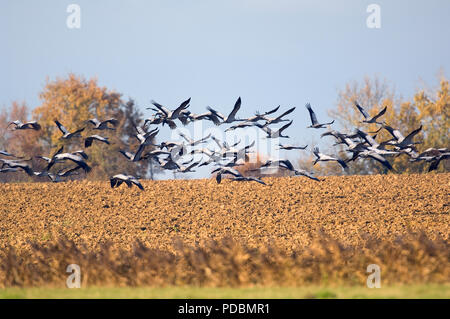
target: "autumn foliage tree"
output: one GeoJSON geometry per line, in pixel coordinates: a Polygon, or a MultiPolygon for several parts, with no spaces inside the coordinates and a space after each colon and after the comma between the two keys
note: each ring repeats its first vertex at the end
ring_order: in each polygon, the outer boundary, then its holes
{"type": "Polygon", "coordinates": [[[53,121],[57,119],[70,131],[85,127],[83,137],[100,133],[92,129],[92,125],[87,123],[88,119],[95,118],[101,119],[114,118],[120,122],[114,130],[103,130],[99,135],[108,137],[111,144],[95,143],[87,150],[92,171],[88,177],[92,179],[102,179],[120,172],[124,172],[145,177],[148,171],[149,164],[146,160],[138,163],[130,163],[117,151],[124,149],[134,152],[137,148],[139,143],[135,136],[136,132],[135,127],[142,124],[142,115],[132,99],[124,103],[121,94],[98,85],[96,79],[87,80],[82,77],[70,73],[67,78],[58,78],[54,81],[48,81],[40,97],[43,103],[32,112],[42,127],[41,139],[50,154],[64,144],[66,151],[83,148],[83,139],[77,139],[66,141],[61,140],[61,133],[53,121]]]}
{"type": "MultiPolygon", "coordinates": [[[[8,123],[13,120],[30,121],[28,109],[25,104],[13,103],[10,109],[0,114],[1,134],[0,146],[15,154],[33,158],[33,170],[45,169],[46,163],[35,159],[36,155],[51,156],[59,147],[64,146],[64,152],[72,152],[77,150],[84,149],[84,138],[90,135],[96,134],[109,138],[110,145],[95,142],[85,151],[89,156],[88,162],[93,170],[86,176],[82,175],[78,178],[99,179],[104,179],[114,174],[125,173],[146,177],[149,169],[149,161],[143,161],[136,163],[131,163],[117,151],[122,149],[134,152],[140,143],[135,136],[136,132],[135,126],[142,125],[142,115],[133,100],[124,101],[121,94],[98,85],[96,79],[87,79],[70,73],[66,78],[58,78],[52,82],[48,80],[40,96],[43,103],[32,111],[32,118],[38,121],[41,126],[41,131],[24,130],[20,131],[9,131],[5,129],[8,123]],[[114,130],[92,130],[93,125],[86,122],[94,117],[102,120],[115,117],[119,122],[114,130]],[[82,138],[75,138],[68,140],[61,139],[62,134],[55,124],[54,119],[58,119],[70,132],[83,127],[82,138]]],[[[60,168],[69,166],[69,163],[55,164],[55,172],[60,168]]],[[[17,180],[17,174],[13,180],[17,180]]]]}

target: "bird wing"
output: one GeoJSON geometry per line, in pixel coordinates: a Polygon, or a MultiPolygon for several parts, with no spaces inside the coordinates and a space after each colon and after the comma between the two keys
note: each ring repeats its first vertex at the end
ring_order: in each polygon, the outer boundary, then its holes
{"type": "Polygon", "coordinates": [[[84,162],[83,158],[81,156],[74,154],[67,153],[65,154],[60,154],[62,155],[61,158],[64,159],[70,160],[83,167],[84,169],[86,166],[86,164],[84,162]],[[83,165],[84,163],[85,165],[83,165]]]}
{"type": "Polygon", "coordinates": [[[139,189],[144,190],[144,188],[137,178],[133,177],[131,177],[130,180],[130,182],[137,186],[139,189]]]}
{"type": "Polygon", "coordinates": [[[311,121],[313,125],[319,124],[318,123],[318,121],[316,116],[314,112],[311,107],[310,103],[307,103],[306,106],[307,110],[308,109],[310,116],[311,121]]]}
{"type": "Polygon", "coordinates": [[[139,126],[135,126],[135,130],[136,130],[138,134],[142,135],[146,134],[146,132],[143,128],[139,126]]]}
{"type": "Polygon", "coordinates": [[[412,140],[416,134],[417,135],[422,129],[422,124],[418,129],[414,130],[409,134],[405,137],[404,142],[408,144],[411,144],[412,140]]]}
{"type": "Polygon", "coordinates": [[[196,166],[201,162],[199,161],[197,162],[195,162],[188,166],[186,170],[188,171],[196,166]]]}
{"type": "Polygon", "coordinates": [[[290,109],[285,112],[276,118],[275,120],[277,120],[281,119],[285,116],[291,113],[295,110],[295,107],[294,107],[290,109]]]}
{"type": "MultiPolygon", "coordinates": [[[[221,119],[222,120],[224,120],[225,116],[224,115],[220,113],[208,106],[207,109],[207,110],[211,112],[212,114],[213,115],[221,119]]],[[[219,123],[220,125],[220,122],[219,123]]]]}
{"type": "Polygon", "coordinates": [[[384,166],[391,170],[392,168],[391,164],[382,156],[376,153],[372,152],[371,152],[367,155],[373,159],[377,160],[379,162],[384,166]]]}
{"type": "Polygon", "coordinates": [[[260,128],[269,135],[272,135],[272,131],[268,126],[257,123],[255,123],[255,127],[256,126],[260,128]]]}
{"type": "Polygon", "coordinates": [[[241,99],[242,98],[238,97],[237,101],[236,101],[233,109],[229,115],[228,118],[230,118],[235,119],[235,116],[239,109],[240,109],[241,103],[241,99]]]}
{"type": "Polygon", "coordinates": [[[99,135],[93,135],[91,136],[92,138],[105,143],[109,144],[108,138],[107,137],[103,137],[99,135]]]}
{"type": "Polygon", "coordinates": [[[344,170],[348,167],[345,161],[341,159],[337,159],[336,161],[341,165],[344,170]]]}
{"type": "Polygon", "coordinates": [[[290,122],[281,127],[278,131],[280,133],[284,130],[288,128],[293,122],[292,119],[290,122]]]}
{"type": "Polygon", "coordinates": [[[14,124],[16,128],[20,126],[21,126],[22,123],[18,120],[14,121],[13,121],[8,124],[7,129],[10,125],[14,124]]]}
{"type": "Polygon", "coordinates": [[[118,120],[114,118],[111,118],[106,120],[103,122],[110,123],[114,126],[116,126],[119,122],[118,120]]]}
{"type": "Polygon", "coordinates": [[[375,121],[380,117],[385,114],[386,110],[387,110],[387,106],[383,108],[377,115],[372,118],[373,121],[375,121]]]}
{"type": "Polygon", "coordinates": [[[418,157],[431,156],[436,157],[440,155],[441,153],[438,149],[430,148],[420,153],[418,157]]]}
{"type": "Polygon", "coordinates": [[[213,114],[211,111],[211,114],[207,116],[209,120],[213,122],[216,126],[221,124],[220,119],[219,121],[219,116],[217,114],[213,114]]]}
{"type": "Polygon", "coordinates": [[[173,111],[172,116],[174,118],[178,117],[181,111],[185,109],[189,106],[190,100],[192,98],[190,98],[180,104],[180,106],[173,111]]]}
{"type": "Polygon", "coordinates": [[[156,106],[159,110],[165,114],[165,116],[168,116],[170,112],[169,110],[160,104],[153,100],[152,99],[151,103],[156,106]]]}
{"type": "Polygon", "coordinates": [[[361,113],[365,119],[369,118],[371,116],[363,109],[365,108],[362,108],[355,100],[355,105],[357,108],[361,113]]]}
{"type": "Polygon", "coordinates": [[[52,158],[59,154],[61,154],[64,148],[64,146],[62,146],[53,154],[52,158]]]}
{"type": "Polygon", "coordinates": [[[132,160],[133,158],[133,154],[131,154],[131,153],[127,151],[119,150],[120,153],[125,156],[128,160],[132,160]]]}
{"type": "Polygon", "coordinates": [[[219,147],[220,149],[224,148],[224,147],[219,139],[218,140],[215,136],[211,136],[211,137],[214,141],[219,147]]]}
{"type": "Polygon", "coordinates": [[[76,134],[80,133],[85,130],[84,126],[83,128],[77,130],[72,133],[72,135],[76,135],[76,134]]]}
{"type": "Polygon", "coordinates": [[[216,176],[216,180],[219,185],[221,182],[222,176],[219,172],[216,176]]]}
{"type": "Polygon", "coordinates": [[[93,141],[93,137],[91,136],[86,138],[85,137],[85,141],[84,145],[86,149],[87,148],[91,146],[93,141]]]}
{"type": "Polygon", "coordinates": [[[9,153],[5,150],[0,150],[0,155],[11,157],[12,157],[21,158],[19,157],[18,157],[10,153],[9,153]]]}
{"type": "Polygon", "coordinates": [[[26,128],[34,129],[36,130],[40,130],[41,128],[41,126],[35,121],[32,121],[25,123],[24,126],[26,128]]]}
{"type": "Polygon", "coordinates": [[[41,125],[40,124],[36,122],[37,123],[31,124],[34,128],[34,129],[39,130],[41,129],[41,125]]]}
{"type": "Polygon", "coordinates": [[[83,158],[77,155],[68,153],[63,153],[65,154],[60,154],[56,156],[56,158],[61,159],[67,159],[72,161],[76,163],[76,164],[80,166],[84,169],[86,173],[90,172],[91,168],[91,167],[84,162],[83,158]]]}
{"type": "Polygon", "coordinates": [[[118,182],[117,178],[113,177],[112,178],[111,176],[110,181],[111,188],[114,188],[117,184],[117,180],[118,182]]]}
{"type": "Polygon", "coordinates": [[[19,170],[16,168],[6,168],[4,169],[0,169],[0,173],[16,172],[19,170]]]}
{"type": "Polygon", "coordinates": [[[89,157],[83,150],[79,150],[71,153],[72,154],[82,156],[86,161],[89,157]]]}
{"type": "Polygon", "coordinates": [[[253,177],[247,177],[248,180],[257,182],[264,185],[267,185],[265,182],[260,179],[253,177]]]}
{"type": "Polygon", "coordinates": [[[285,169],[286,168],[293,171],[294,170],[295,170],[292,164],[289,160],[283,160],[281,161],[280,162],[280,163],[285,165],[285,169]]]}
{"type": "Polygon", "coordinates": [[[295,175],[301,175],[309,178],[313,180],[321,182],[320,181],[317,177],[314,176],[310,173],[304,170],[300,169],[301,170],[295,170],[295,175]]]}
{"type": "Polygon", "coordinates": [[[402,140],[404,140],[404,136],[400,133],[400,131],[391,127],[387,125],[383,125],[383,129],[384,127],[397,141],[402,140]]]}
{"type": "Polygon", "coordinates": [[[78,166],[64,170],[64,169],[59,171],[58,174],[59,176],[64,177],[72,175],[71,173],[72,173],[78,170],[83,167],[78,165],[78,166]]]}
{"type": "Polygon", "coordinates": [[[318,158],[320,153],[319,146],[318,148],[317,146],[313,148],[313,154],[317,156],[318,158]]]}
{"type": "Polygon", "coordinates": [[[57,120],[54,120],[55,123],[59,129],[63,134],[65,134],[69,133],[67,129],[57,120]]]}
{"type": "Polygon", "coordinates": [[[164,122],[168,124],[171,130],[172,128],[172,130],[175,129],[177,127],[175,122],[171,120],[165,120],[164,122]]]}
{"type": "MultiPolygon", "coordinates": [[[[243,150],[246,150],[254,146],[255,145],[255,141],[252,142],[252,143],[244,147],[243,150]]],[[[240,141],[236,143],[233,145],[233,147],[237,145],[237,143],[238,145],[240,141]]]]}
{"type": "Polygon", "coordinates": [[[223,174],[230,174],[236,177],[242,177],[242,174],[238,171],[232,168],[224,167],[226,168],[222,168],[223,174]]]}
{"type": "Polygon", "coordinates": [[[141,158],[142,153],[144,150],[146,146],[145,144],[140,144],[137,151],[136,152],[133,159],[133,162],[139,161],[141,158]]]}
{"type": "Polygon", "coordinates": [[[33,176],[34,174],[33,169],[32,171],[31,167],[24,163],[13,163],[15,162],[7,164],[7,165],[12,168],[19,168],[25,171],[29,176],[33,176]]]}
{"type": "Polygon", "coordinates": [[[380,146],[379,145],[379,143],[378,143],[368,134],[358,129],[357,130],[358,135],[364,139],[367,143],[374,147],[380,146]]]}
{"type": "Polygon", "coordinates": [[[160,129],[156,128],[155,129],[148,132],[144,134],[145,139],[150,139],[150,140],[154,138],[159,132],[159,130],[160,129]]]}
{"type": "Polygon", "coordinates": [[[264,113],[263,115],[269,115],[274,113],[277,112],[280,107],[280,105],[278,106],[274,109],[264,113]]]}
{"type": "Polygon", "coordinates": [[[96,127],[97,127],[102,123],[96,118],[91,118],[93,119],[89,119],[88,122],[89,122],[95,126],[96,127]]]}

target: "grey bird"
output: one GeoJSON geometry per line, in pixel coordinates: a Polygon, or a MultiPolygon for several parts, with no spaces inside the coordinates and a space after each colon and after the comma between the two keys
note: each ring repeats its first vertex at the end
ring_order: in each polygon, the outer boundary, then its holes
{"type": "Polygon", "coordinates": [[[239,97],[235,103],[235,104],[232,111],[230,112],[228,116],[226,116],[220,113],[208,106],[207,109],[213,114],[222,120],[221,124],[224,123],[231,123],[235,121],[244,121],[236,118],[236,114],[240,108],[241,104],[241,98],[239,97]]]}
{"type": "Polygon", "coordinates": [[[36,130],[40,130],[41,128],[40,124],[37,123],[37,121],[31,121],[24,123],[18,120],[17,120],[10,123],[9,123],[8,127],[11,125],[15,125],[14,130],[22,130],[29,129],[36,130]]]}
{"type": "Polygon", "coordinates": [[[86,138],[85,139],[85,144],[84,142],[85,148],[86,148],[90,147],[92,144],[94,140],[96,140],[105,143],[109,145],[110,143],[107,137],[103,137],[98,135],[92,135],[86,138]]]}
{"type": "Polygon", "coordinates": [[[383,115],[384,115],[387,109],[387,107],[385,107],[376,115],[372,117],[355,101],[355,105],[359,111],[360,111],[364,118],[363,123],[367,123],[370,124],[374,123],[379,124],[384,124],[381,122],[377,122],[377,119],[383,115]]]}
{"type": "Polygon", "coordinates": [[[142,153],[144,152],[146,145],[144,144],[140,144],[137,150],[134,154],[130,152],[122,150],[119,150],[120,153],[126,157],[129,161],[134,162],[140,161],[142,159],[142,153]]]}
{"type": "Polygon", "coordinates": [[[243,122],[233,125],[226,129],[225,128],[225,132],[231,131],[236,129],[249,127],[256,126],[256,124],[255,123],[251,121],[246,121],[248,122],[243,122]]]}
{"type": "Polygon", "coordinates": [[[5,173],[16,172],[20,170],[17,168],[11,168],[7,167],[9,168],[4,168],[0,169],[0,173],[5,173]]]}
{"type": "Polygon", "coordinates": [[[227,175],[225,174],[231,175],[235,177],[243,177],[241,173],[240,173],[235,169],[228,167],[220,167],[218,168],[213,170],[211,173],[217,173],[216,178],[217,183],[220,184],[222,179],[222,175],[227,175]]]}
{"type": "Polygon", "coordinates": [[[2,169],[6,166],[13,169],[20,169],[27,173],[29,176],[33,176],[35,174],[34,173],[31,167],[27,164],[20,161],[14,160],[12,160],[0,159],[0,162],[2,162],[2,164],[0,168],[2,169]]]}
{"type": "Polygon", "coordinates": [[[87,174],[91,171],[91,167],[85,162],[83,157],[79,155],[70,153],[58,153],[53,156],[51,160],[48,164],[46,170],[47,171],[51,170],[50,169],[55,163],[67,160],[69,160],[77,164],[77,165],[82,167],[87,174]]]}
{"type": "Polygon", "coordinates": [[[139,189],[144,190],[144,188],[140,182],[139,182],[138,178],[131,175],[123,174],[119,174],[115,175],[110,178],[110,182],[111,188],[119,187],[122,183],[125,183],[128,187],[132,187],[133,184],[137,186],[139,189]]]}
{"type": "Polygon", "coordinates": [[[101,121],[96,118],[93,118],[87,121],[88,122],[94,125],[93,129],[100,130],[115,130],[115,126],[117,126],[119,122],[118,120],[114,118],[110,118],[106,120],[102,121],[101,121]],[[112,126],[114,127],[109,127],[108,124],[114,125],[112,126]]]}
{"type": "Polygon", "coordinates": [[[12,157],[20,159],[20,158],[24,158],[23,157],[17,156],[12,154],[5,150],[0,150],[0,155],[8,157],[12,157]]]}
{"type": "Polygon", "coordinates": [[[266,121],[264,125],[268,125],[275,124],[282,122],[289,121],[288,119],[283,119],[283,117],[291,113],[295,110],[295,107],[292,107],[280,115],[274,118],[269,118],[265,115],[264,114],[263,119],[266,121]]]}
{"type": "Polygon", "coordinates": [[[212,122],[216,125],[220,125],[221,123],[221,122],[218,116],[212,112],[210,111],[208,112],[207,112],[199,114],[190,114],[189,117],[191,121],[204,120],[208,120],[212,122]]]}
{"type": "Polygon", "coordinates": [[[320,161],[326,162],[329,161],[333,161],[337,162],[341,165],[344,170],[345,168],[346,170],[347,166],[344,160],[340,159],[321,153],[320,152],[318,147],[316,147],[313,149],[313,153],[316,157],[315,162],[314,160],[313,165],[320,161]]]}
{"type": "Polygon", "coordinates": [[[255,122],[266,119],[266,116],[274,113],[277,112],[280,107],[280,105],[276,107],[276,108],[266,112],[262,114],[261,114],[258,112],[256,112],[254,116],[249,118],[245,119],[246,122],[255,122]]]}
{"type": "Polygon", "coordinates": [[[279,144],[279,149],[288,150],[304,150],[306,149],[308,145],[303,146],[299,146],[289,145],[291,144],[287,145],[279,144]]]}
{"type": "Polygon", "coordinates": [[[358,157],[363,158],[371,158],[379,162],[388,169],[390,170],[394,170],[388,160],[383,157],[382,155],[375,152],[371,150],[366,150],[356,154],[353,158],[348,161],[353,160],[358,157]]]}
{"type": "Polygon", "coordinates": [[[178,169],[177,171],[182,173],[195,172],[195,171],[191,169],[193,168],[199,164],[201,162],[200,161],[196,162],[195,162],[187,166],[185,166],[181,165],[178,169]]]}
{"type": "Polygon", "coordinates": [[[290,122],[286,124],[279,129],[277,130],[273,130],[268,127],[269,126],[258,124],[259,123],[255,124],[255,125],[262,129],[267,134],[266,138],[289,138],[289,136],[283,135],[282,136],[282,132],[290,126],[293,122],[294,121],[290,121],[290,122]]]}
{"type": "Polygon", "coordinates": [[[295,169],[293,165],[289,160],[284,159],[280,159],[276,160],[269,160],[259,168],[280,168],[288,170],[294,172],[295,176],[301,175],[309,178],[316,181],[320,181],[319,179],[314,176],[313,177],[313,173],[310,173],[302,169],[295,169]]]}
{"type": "Polygon", "coordinates": [[[422,125],[417,129],[416,129],[411,132],[405,137],[403,136],[399,130],[394,129],[391,127],[387,125],[383,125],[383,129],[384,128],[395,138],[388,143],[388,144],[403,149],[415,144],[418,144],[418,142],[413,142],[413,138],[422,130],[422,125]]]}
{"type": "Polygon", "coordinates": [[[59,129],[63,134],[62,139],[69,139],[75,137],[79,137],[81,132],[86,128],[82,128],[77,130],[72,133],[67,130],[58,120],[54,120],[55,123],[59,129]]]}
{"type": "Polygon", "coordinates": [[[150,102],[155,106],[156,106],[158,113],[156,113],[160,116],[162,125],[167,124],[168,124],[171,129],[177,128],[176,127],[174,120],[179,118],[181,112],[189,107],[190,99],[190,98],[185,101],[181,103],[179,107],[174,110],[170,110],[153,100],[150,102]]]}
{"type": "Polygon", "coordinates": [[[181,132],[177,133],[188,143],[187,145],[191,146],[195,146],[199,144],[205,143],[211,136],[211,133],[204,137],[196,141],[192,139],[185,134],[181,132]]]}
{"type": "Polygon", "coordinates": [[[231,179],[234,181],[252,181],[257,182],[259,183],[267,186],[267,184],[263,181],[262,180],[255,177],[250,177],[238,176],[240,177],[235,177],[231,179]]]}
{"type": "Polygon", "coordinates": [[[310,103],[308,103],[307,102],[306,107],[309,113],[312,125],[307,127],[310,128],[314,128],[318,129],[319,128],[323,128],[328,125],[330,125],[334,123],[334,120],[328,123],[319,123],[316,115],[312,109],[310,103]]]}
{"type": "Polygon", "coordinates": [[[137,132],[138,133],[134,136],[139,140],[140,144],[149,145],[153,145],[151,142],[159,132],[159,129],[157,128],[154,129],[149,131],[148,132],[144,130],[145,129],[138,126],[134,126],[137,132]]]}

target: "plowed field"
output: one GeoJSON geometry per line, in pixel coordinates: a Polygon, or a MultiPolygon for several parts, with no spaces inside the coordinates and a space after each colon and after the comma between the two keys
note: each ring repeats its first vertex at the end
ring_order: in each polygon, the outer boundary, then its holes
{"type": "Polygon", "coordinates": [[[431,239],[439,236],[448,242],[450,230],[450,174],[427,174],[423,175],[394,175],[329,177],[319,183],[300,177],[270,178],[264,180],[272,186],[261,185],[257,183],[224,181],[218,185],[213,179],[196,180],[142,181],[145,191],[123,186],[118,189],[111,189],[108,182],[30,183],[0,184],[0,247],[13,246],[20,249],[29,241],[45,243],[63,235],[74,242],[85,242],[95,249],[99,243],[111,242],[118,247],[127,249],[137,239],[152,248],[170,250],[173,245],[173,239],[178,238],[190,245],[200,244],[207,239],[220,239],[228,236],[254,246],[269,244],[292,250],[307,246],[320,230],[344,244],[359,245],[366,235],[385,240],[395,239],[399,235],[421,230],[431,239]]]}
{"type": "Polygon", "coordinates": [[[450,280],[450,246],[449,242],[450,202],[450,174],[428,174],[424,175],[398,175],[331,177],[319,183],[303,178],[269,178],[264,181],[272,186],[264,186],[257,183],[224,181],[219,185],[213,180],[143,181],[145,191],[124,187],[111,189],[108,182],[70,182],[57,184],[43,183],[0,184],[0,287],[34,287],[49,286],[64,287],[67,277],[66,266],[75,263],[81,267],[82,286],[184,286],[217,287],[333,285],[366,285],[368,264],[376,264],[381,268],[383,285],[408,284],[448,284],[450,280]]]}

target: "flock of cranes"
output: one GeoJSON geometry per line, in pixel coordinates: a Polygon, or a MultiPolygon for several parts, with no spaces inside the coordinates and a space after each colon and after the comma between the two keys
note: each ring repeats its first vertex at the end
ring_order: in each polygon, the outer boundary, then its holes
{"type": "MultiPolygon", "coordinates": [[[[119,151],[127,161],[136,162],[147,160],[154,161],[163,169],[184,173],[195,172],[192,168],[210,165],[216,166],[211,173],[215,173],[217,183],[221,182],[223,176],[229,176],[233,181],[256,182],[266,185],[261,179],[250,176],[244,176],[235,168],[243,165],[249,159],[248,155],[255,142],[239,148],[240,141],[230,145],[210,134],[198,140],[194,140],[182,133],[178,133],[183,141],[164,141],[159,144],[152,143],[159,132],[159,126],[167,125],[172,129],[177,128],[177,119],[182,125],[201,120],[210,121],[216,125],[233,124],[224,131],[230,131],[248,127],[256,127],[265,132],[267,139],[290,138],[282,133],[289,128],[294,121],[284,118],[294,111],[295,107],[289,109],[276,117],[268,117],[278,111],[280,106],[261,114],[257,112],[254,116],[244,119],[237,118],[237,113],[241,106],[241,98],[239,97],[230,113],[225,115],[210,107],[202,115],[189,112],[190,98],[183,102],[176,108],[172,110],[154,101],[149,109],[155,111],[152,117],[145,119],[143,127],[136,127],[136,137],[140,144],[134,152],[123,150],[119,151]],[[217,145],[219,149],[201,148],[193,148],[209,141],[211,138],[217,145]],[[205,159],[193,162],[195,154],[202,154],[205,159]],[[270,125],[284,123],[280,128],[274,128],[270,125]],[[157,126],[153,129],[147,129],[152,125],[157,126]],[[145,150],[150,146],[154,147],[149,151],[145,150]]],[[[359,158],[376,160],[389,170],[393,169],[387,157],[403,155],[409,156],[411,162],[424,161],[431,163],[428,171],[436,170],[441,161],[450,158],[450,150],[446,148],[430,148],[421,153],[416,150],[414,138],[421,130],[422,126],[404,136],[399,130],[391,127],[384,122],[377,121],[386,113],[386,107],[373,117],[355,101],[355,105],[363,117],[361,123],[376,124],[380,128],[375,132],[365,132],[357,128],[351,135],[330,129],[334,121],[320,124],[310,104],[305,104],[310,116],[311,124],[308,128],[317,129],[330,128],[320,137],[332,136],[336,141],[335,145],[343,145],[345,151],[352,155],[349,159],[344,159],[321,153],[317,146],[312,149],[315,159],[313,163],[335,161],[346,171],[348,163],[359,158]],[[376,141],[377,133],[382,129],[386,130],[393,138],[380,142],[376,141]]],[[[83,150],[67,153],[62,145],[51,157],[39,156],[37,158],[47,163],[46,168],[40,172],[34,171],[27,161],[4,150],[0,150],[0,173],[6,173],[23,171],[30,176],[47,177],[53,182],[59,182],[81,170],[87,174],[92,170],[88,163],[89,155],[83,150]],[[54,164],[72,162],[77,166],[64,168],[55,172],[51,170],[54,164]]],[[[268,169],[278,169],[290,171],[295,175],[301,175],[316,181],[322,181],[311,172],[301,169],[296,169],[288,159],[277,158],[269,160],[258,168],[249,171],[258,171],[268,169]]],[[[111,176],[110,181],[112,189],[124,183],[129,187],[135,185],[142,190],[145,190],[137,177],[123,173],[111,176]]],[[[115,130],[120,121],[113,118],[102,120],[94,118],[87,121],[94,131],[115,130]]],[[[62,134],[61,139],[68,140],[81,137],[84,127],[71,132],[58,121],[53,121],[62,134]]],[[[17,120],[7,126],[14,126],[13,130],[40,130],[41,126],[35,121],[23,123],[17,120]]],[[[84,138],[84,149],[89,148],[94,142],[109,144],[108,138],[94,133],[84,138]]],[[[299,146],[279,143],[279,150],[305,150],[307,146],[299,146]]]]}

